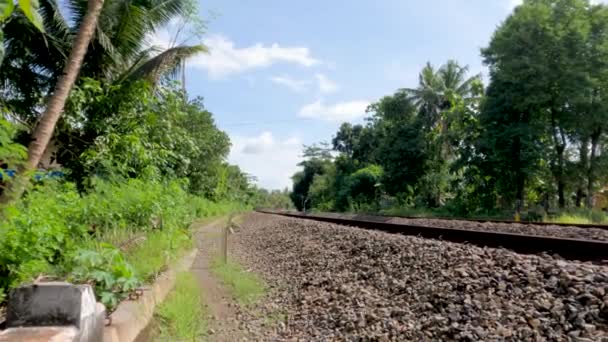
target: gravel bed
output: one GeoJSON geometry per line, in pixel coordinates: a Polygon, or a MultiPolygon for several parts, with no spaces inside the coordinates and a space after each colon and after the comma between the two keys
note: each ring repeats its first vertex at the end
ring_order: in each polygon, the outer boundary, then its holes
{"type": "Polygon", "coordinates": [[[608,267],[586,263],[566,261],[547,256],[520,255],[503,249],[493,249],[365,230],[325,223],[252,213],[231,239],[232,252],[240,262],[263,276],[271,288],[270,294],[259,306],[268,316],[281,319],[251,321],[247,329],[256,334],[253,340],[286,341],[530,341],[608,341],[608,267]]]}
{"type": "Polygon", "coordinates": [[[565,238],[608,241],[608,230],[596,228],[584,228],[572,226],[544,225],[509,223],[487,222],[481,222],[457,220],[447,220],[420,218],[412,219],[391,217],[390,222],[394,223],[441,227],[444,228],[452,228],[485,231],[489,230],[508,233],[545,236],[565,238]]]}

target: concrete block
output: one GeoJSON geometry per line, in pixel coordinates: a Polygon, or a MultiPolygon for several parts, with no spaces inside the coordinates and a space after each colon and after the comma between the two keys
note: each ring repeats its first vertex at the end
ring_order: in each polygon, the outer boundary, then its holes
{"type": "Polygon", "coordinates": [[[105,307],[101,304],[96,302],[92,288],[88,285],[75,285],[63,282],[50,282],[23,286],[12,290],[9,295],[6,323],[7,329],[0,334],[0,341],[50,341],[99,342],[103,340],[103,331],[105,320],[105,307]]]}

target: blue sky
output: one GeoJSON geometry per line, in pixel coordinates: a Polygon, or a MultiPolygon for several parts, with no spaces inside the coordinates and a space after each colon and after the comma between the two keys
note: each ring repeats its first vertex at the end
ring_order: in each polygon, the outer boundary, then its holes
{"type": "Polygon", "coordinates": [[[204,96],[206,108],[213,112],[219,127],[230,135],[233,144],[229,160],[257,178],[260,186],[271,189],[291,187],[290,177],[297,169],[303,144],[311,144],[322,140],[329,141],[342,121],[361,122],[366,105],[400,88],[416,86],[418,72],[428,60],[437,66],[451,58],[469,66],[472,74],[484,71],[478,51],[488,43],[492,33],[518,1],[514,0],[357,0],[349,1],[209,0],[200,3],[202,16],[209,19],[209,12],[217,13],[210,21],[203,41],[211,50],[210,55],[202,55],[189,60],[187,72],[187,87],[191,96],[204,96]]]}

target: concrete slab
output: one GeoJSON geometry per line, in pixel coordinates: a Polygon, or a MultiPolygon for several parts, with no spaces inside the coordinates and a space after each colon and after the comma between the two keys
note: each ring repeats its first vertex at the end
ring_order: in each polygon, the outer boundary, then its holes
{"type": "Polygon", "coordinates": [[[96,302],[92,288],[88,285],[75,285],[63,282],[50,282],[27,285],[12,290],[9,294],[6,323],[7,329],[0,333],[0,341],[63,341],[86,342],[100,342],[103,338],[103,329],[105,321],[105,307],[101,304],[96,302]]]}

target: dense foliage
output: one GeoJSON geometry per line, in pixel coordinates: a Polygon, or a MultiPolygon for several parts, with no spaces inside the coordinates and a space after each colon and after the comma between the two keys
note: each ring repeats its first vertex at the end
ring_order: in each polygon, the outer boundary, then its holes
{"type": "MultiPolygon", "coordinates": [[[[113,305],[151,275],[141,271],[146,269],[132,267],[129,261],[129,249],[118,249],[132,237],[144,237],[153,232],[163,234],[163,239],[173,242],[173,248],[180,247],[179,242],[189,241],[189,224],[194,218],[217,215],[244,208],[230,202],[217,203],[187,193],[179,182],[161,183],[132,179],[121,183],[98,182],[89,193],[81,196],[72,184],[55,182],[39,184],[23,199],[5,208],[3,220],[0,224],[0,288],[4,289],[32,279],[40,275],[65,277],[77,281],[87,282],[92,280],[97,287],[97,293],[106,304],[113,305]]],[[[171,253],[175,251],[165,250],[154,250],[154,253],[171,253]]],[[[153,262],[149,258],[146,263],[153,262]]]]}
{"type": "Polygon", "coordinates": [[[253,186],[251,177],[225,161],[231,145],[228,136],[216,127],[212,113],[205,108],[201,98],[190,99],[181,84],[174,80],[187,57],[206,50],[200,43],[202,25],[193,2],[188,0],[131,2],[120,0],[106,0],[74,88],[70,84],[65,108],[56,125],[49,126],[53,134],[38,171],[31,175],[23,165],[33,152],[23,147],[35,138],[52,91],[62,75],[87,10],[87,1],[73,0],[61,5],[53,0],[23,1],[16,10],[12,1],[0,1],[0,170],[0,194],[23,179],[30,183],[22,197],[2,196],[0,231],[0,306],[9,288],[37,278],[56,278],[94,285],[99,299],[111,308],[143,283],[152,279],[192,244],[190,225],[196,218],[216,216],[247,209],[260,203],[271,203],[279,208],[287,206],[284,193],[268,193],[253,186]],[[164,51],[148,44],[149,35],[168,24],[178,25],[174,46],[164,51]],[[180,34],[194,35],[199,41],[189,47],[178,42],[180,34]]]}
{"type": "Polygon", "coordinates": [[[600,192],[607,183],[608,142],[606,128],[608,115],[608,6],[584,0],[525,0],[497,29],[488,45],[481,53],[490,72],[489,83],[485,88],[479,76],[467,76],[468,70],[452,60],[436,70],[430,63],[420,72],[418,88],[401,89],[371,105],[368,110],[369,116],[365,125],[344,123],[334,137],[324,156],[305,154],[302,170],[293,176],[294,185],[293,202],[300,209],[335,210],[377,210],[389,207],[432,209],[459,215],[477,215],[539,207],[545,209],[605,208],[600,192]]]}

